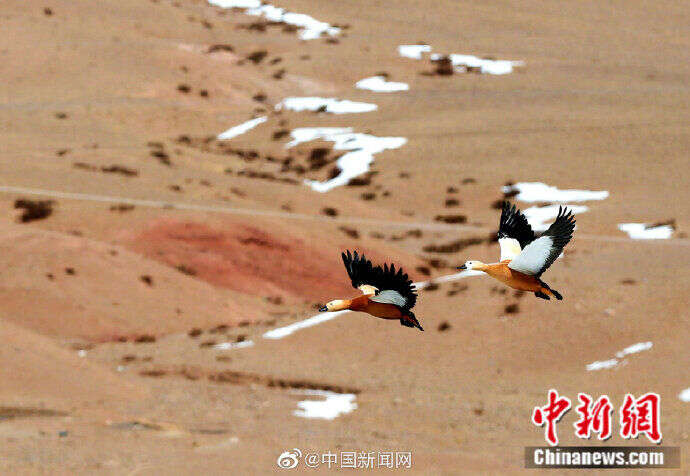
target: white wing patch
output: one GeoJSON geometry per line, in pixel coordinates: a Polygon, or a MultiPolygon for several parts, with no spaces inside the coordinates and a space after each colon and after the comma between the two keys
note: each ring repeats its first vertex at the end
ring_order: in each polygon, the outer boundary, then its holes
{"type": "Polygon", "coordinates": [[[396,291],[392,290],[383,290],[376,295],[369,298],[370,300],[375,302],[382,303],[392,304],[400,307],[404,307],[407,302],[406,298],[396,291]]]}
{"type": "Polygon", "coordinates": [[[375,295],[378,290],[377,288],[371,285],[367,284],[363,284],[358,287],[358,289],[362,291],[363,294],[368,295],[375,295]]]}
{"type": "Polygon", "coordinates": [[[530,275],[535,275],[539,273],[546,262],[552,250],[553,240],[552,236],[543,236],[528,244],[508,265],[509,268],[522,273],[530,275]]]}
{"type": "Polygon", "coordinates": [[[501,238],[498,240],[500,247],[501,252],[500,261],[511,260],[520,254],[521,250],[521,247],[517,239],[511,238],[505,237],[507,238],[501,238]]]}

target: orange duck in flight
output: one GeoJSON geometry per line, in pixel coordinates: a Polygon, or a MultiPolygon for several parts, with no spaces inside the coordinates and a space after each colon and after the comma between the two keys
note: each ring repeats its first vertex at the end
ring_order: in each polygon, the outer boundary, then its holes
{"type": "Polygon", "coordinates": [[[363,255],[359,256],[356,251],[352,255],[348,249],[347,254],[342,252],[342,258],[351,281],[353,287],[361,291],[362,295],[349,299],[340,299],[331,301],[318,310],[322,312],[348,310],[365,312],[376,317],[392,320],[399,320],[400,324],[407,327],[416,328],[422,331],[424,330],[411,310],[415,305],[417,296],[414,284],[401,269],[396,270],[394,264],[374,267],[371,262],[363,255]]]}
{"type": "Polygon", "coordinates": [[[575,227],[575,220],[571,211],[560,206],[557,218],[545,232],[537,238],[523,213],[506,201],[503,205],[498,235],[501,252],[500,262],[486,265],[480,261],[468,261],[457,269],[481,271],[512,288],[525,291],[534,292],[536,297],[548,300],[552,297],[562,301],[561,293],[552,289],[539,278],[558,257],[571,238],[575,227]]]}

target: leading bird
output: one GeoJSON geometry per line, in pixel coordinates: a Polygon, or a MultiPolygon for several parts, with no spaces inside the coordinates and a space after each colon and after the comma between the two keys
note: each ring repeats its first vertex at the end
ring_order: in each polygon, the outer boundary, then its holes
{"type": "Polygon", "coordinates": [[[575,226],[575,219],[571,211],[564,207],[559,207],[559,213],[554,222],[542,235],[537,238],[523,213],[507,201],[503,203],[498,235],[501,252],[500,263],[486,264],[479,261],[470,260],[457,269],[476,270],[483,272],[514,289],[533,292],[537,297],[548,300],[552,297],[562,301],[562,295],[548,286],[540,278],[561,253],[563,249],[571,239],[575,226]]]}
{"type": "Polygon", "coordinates": [[[349,299],[340,299],[331,301],[319,309],[320,312],[348,310],[365,312],[376,317],[392,320],[399,320],[400,324],[407,327],[415,328],[424,331],[411,309],[415,306],[417,296],[414,284],[401,269],[396,270],[394,264],[374,267],[371,262],[363,255],[359,256],[356,251],[352,255],[348,249],[347,253],[342,253],[342,258],[354,288],[361,291],[362,295],[349,299]]]}

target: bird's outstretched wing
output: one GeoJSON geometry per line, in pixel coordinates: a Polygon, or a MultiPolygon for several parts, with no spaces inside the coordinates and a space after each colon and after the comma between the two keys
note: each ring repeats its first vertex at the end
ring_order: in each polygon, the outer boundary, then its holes
{"type": "Polygon", "coordinates": [[[341,255],[353,286],[366,294],[371,295],[370,299],[375,302],[387,303],[395,305],[404,310],[409,310],[415,305],[417,296],[415,288],[408,276],[402,269],[396,269],[394,264],[374,267],[370,261],[363,255],[359,256],[356,250],[353,254],[349,250],[341,255]]]}
{"type": "Polygon", "coordinates": [[[347,254],[342,252],[342,258],[345,266],[354,288],[359,289],[365,294],[370,295],[376,294],[379,288],[374,284],[381,273],[380,267],[375,268],[365,255],[358,255],[357,251],[354,251],[354,255],[347,249],[347,254]]]}
{"type": "Polygon", "coordinates": [[[535,239],[535,235],[525,216],[515,205],[511,205],[508,201],[504,201],[499,226],[498,237],[501,253],[500,261],[511,260],[518,256],[523,249],[535,239]]]}
{"type": "Polygon", "coordinates": [[[376,302],[393,304],[405,311],[412,309],[416,303],[417,296],[415,286],[408,276],[401,268],[396,271],[394,263],[389,266],[385,263],[382,269],[379,265],[380,274],[376,286],[380,291],[374,296],[369,299],[376,302]]]}
{"type": "Polygon", "coordinates": [[[564,207],[559,207],[559,212],[557,217],[546,232],[526,246],[508,265],[509,268],[522,273],[539,277],[555,260],[561,253],[563,249],[571,239],[575,226],[575,218],[571,211],[564,207]]]}

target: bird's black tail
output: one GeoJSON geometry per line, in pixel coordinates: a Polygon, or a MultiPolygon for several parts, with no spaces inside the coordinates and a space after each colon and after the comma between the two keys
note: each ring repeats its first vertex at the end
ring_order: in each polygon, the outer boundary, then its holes
{"type": "Polygon", "coordinates": [[[539,280],[540,284],[547,290],[558,300],[562,300],[563,298],[561,294],[559,292],[552,289],[545,283],[543,281],[539,280]]]}
{"type": "Polygon", "coordinates": [[[400,324],[407,327],[413,328],[417,328],[421,331],[425,331],[422,327],[416,317],[411,311],[407,311],[407,313],[404,317],[400,319],[400,324]]]}

